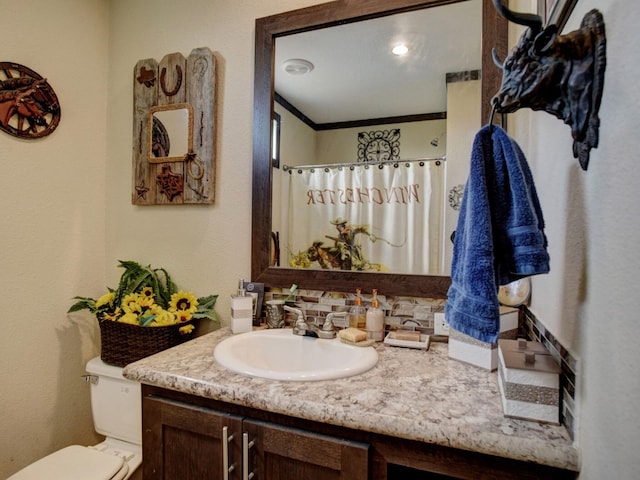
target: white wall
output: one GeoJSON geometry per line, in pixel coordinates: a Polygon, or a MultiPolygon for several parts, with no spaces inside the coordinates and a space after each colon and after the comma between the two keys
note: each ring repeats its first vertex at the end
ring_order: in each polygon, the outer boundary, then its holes
{"type": "Polygon", "coordinates": [[[607,66],[601,110],[600,145],[592,152],[588,171],[582,171],[572,155],[572,142],[569,127],[546,112],[520,112],[514,117],[512,133],[523,148],[532,168],[545,217],[551,257],[551,274],[534,278],[532,309],[554,335],[579,358],[578,408],[579,428],[578,441],[582,451],[582,479],[596,480],[604,478],[628,479],[640,477],[640,459],[636,447],[640,441],[640,415],[636,402],[640,394],[640,378],[636,359],[640,325],[638,321],[640,309],[637,274],[640,264],[640,217],[637,209],[640,202],[640,173],[637,158],[640,145],[637,128],[640,123],[640,85],[637,79],[640,69],[636,60],[640,41],[637,29],[640,19],[640,3],[630,0],[580,0],[565,31],[577,29],[585,13],[595,7],[602,12],[606,24],[607,44],[607,66]]]}
{"type": "Polygon", "coordinates": [[[224,323],[228,323],[229,295],[235,290],[238,278],[250,276],[251,167],[253,102],[254,19],[318,2],[314,0],[194,0],[179,2],[163,0],[34,0],[27,2],[0,0],[0,30],[3,36],[0,59],[26,65],[49,79],[62,105],[62,123],[50,137],[35,141],[21,140],[0,132],[2,222],[0,226],[0,275],[5,303],[0,349],[0,405],[0,479],[44,455],[71,443],[89,444],[98,440],[91,423],[88,386],[80,380],[86,361],[99,352],[99,334],[94,319],[83,315],[66,316],[73,295],[97,296],[116,283],[120,273],[116,267],[118,258],[165,266],[180,285],[195,290],[197,294],[220,293],[217,310],[224,323]],[[159,60],[167,53],[181,52],[185,55],[200,45],[212,48],[219,60],[218,156],[215,205],[183,207],[137,207],[130,205],[131,173],[133,67],[138,60],[153,57],[159,60]]]}
{"type": "Polygon", "coordinates": [[[447,124],[446,120],[428,120],[424,121],[354,127],[321,131],[317,132],[317,147],[316,158],[318,164],[358,162],[359,147],[358,134],[362,132],[389,131],[395,129],[400,129],[400,136],[399,141],[400,145],[399,152],[400,159],[435,158],[446,154],[446,134],[447,124]],[[438,146],[433,146],[430,142],[434,139],[438,139],[438,146]]]}
{"type": "Polygon", "coordinates": [[[476,80],[452,82],[447,84],[447,148],[446,177],[443,198],[444,203],[443,254],[442,264],[444,272],[450,272],[453,253],[453,242],[449,239],[457,227],[459,212],[451,207],[449,201],[449,194],[455,187],[466,184],[469,171],[469,161],[473,142],[476,133],[486,120],[481,119],[481,80],[476,80]]]}
{"type": "Polygon", "coordinates": [[[65,314],[73,296],[81,293],[94,294],[103,289],[105,261],[105,203],[107,71],[108,3],[102,0],[73,0],[21,2],[0,0],[0,29],[3,33],[0,61],[10,61],[29,67],[48,79],[61,104],[61,123],[50,136],[36,140],[22,140],[0,131],[0,202],[2,209],[0,228],[0,274],[4,303],[0,344],[0,406],[0,477],[4,478],[33,459],[72,442],[91,442],[97,439],[91,428],[87,384],[81,381],[85,361],[96,354],[96,330],[93,322],[70,321],[65,314]]]}
{"type": "MultiPolygon", "coordinates": [[[[254,18],[312,4],[317,0],[194,0],[179,2],[152,0],[70,0],[21,2],[0,0],[3,59],[29,66],[49,78],[62,103],[62,121],[56,133],[39,141],[19,140],[0,132],[2,223],[0,230],[0,262],[5,306],[0,354],[0,403],[0,477],[4,477],[40,456],[71,442],[87,443],[95,439],[90,421],[87,386],[78,381],[85,361],[97,352],[97,328],[90,318],[65,316],[73,294],[97,295],[117,280],[116,260],[128,258],[167,267],[179,284],[202,293],[220,293],[218,312],[227,323],[228,299],[239,276],[250,276],[250,229],[253,42],[254,18]],[[218,55],[220,72],[217,189],[215,206],[175,207],[135,207],[130,204],[133,67],[137,60],[179,51],[186,54],[198,46],[208,46],[218,55]],[[37,402],[37,408],[27,407],[27,400],[37,402]]],[[[629,0],[580,0],[570,26],[575,29],[586,10],[597,5],[607,22],[609,56],[601,116],[601,145],[593,152],[589,172],[581,172],[571,154],[569,127],[544,112],[522,114],[514,133],[531,162],[547,221],[553,271],[535,280],[532,310],[580,359],[580,442],[583,454],[583,479],[640,477],[640,463],[634,447],[640,440],[640,421],[636,404],[640,391],[635,355],[639,333],[638,254],[640,171],[637,166],[640,90],[637,59],[640,4],[629,0]]]]}

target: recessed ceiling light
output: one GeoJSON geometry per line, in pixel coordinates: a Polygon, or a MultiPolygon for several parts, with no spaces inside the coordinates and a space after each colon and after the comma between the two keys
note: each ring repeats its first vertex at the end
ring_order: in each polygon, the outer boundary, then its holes
{"type": "Polygon", "coordinates": [[[306,60],[302,59],[290,59],[283,62],[282,67],[284,71],[292,75],[303,75],[308,73],[312,71],[314,67],[312,63],[306,60]]]}
{"type": "Polygon", "coordinates": [[[404,55],[409,52],[408,51],[408,47],[407,46],[403,44],[399,44],[392,48],[392,53],[398,56],[404,55]]]}

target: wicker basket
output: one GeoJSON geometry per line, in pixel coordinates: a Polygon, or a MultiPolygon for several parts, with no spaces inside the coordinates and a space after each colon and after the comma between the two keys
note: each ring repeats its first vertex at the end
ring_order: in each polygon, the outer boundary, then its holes
{"type": "Polygon", "coordinates": [[[193,319],[189,321],[173,325],[163,326],[145,327],[109,320],[98,320],[101,334],[101,358],[105,363],[119,367],[123,367],[128,364],[185,342],[193,337],[193,331],[189,333],[181,333],[179,329],[187,325],[197,326],[199,319],[193,319]]]}

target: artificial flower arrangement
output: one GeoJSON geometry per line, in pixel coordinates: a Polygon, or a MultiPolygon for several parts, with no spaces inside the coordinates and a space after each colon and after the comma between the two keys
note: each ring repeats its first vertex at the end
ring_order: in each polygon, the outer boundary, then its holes
{"type": "Polygon", "coordinates": [[[106,363],[120,367],[184,342],[191,338],[196,325],[200,319],[207,318],[219,324],[214,308],[218,296],[214,295],[198,298],[191,292],[180,290],[163,268],[153,268],[131,261],[120,261],[120,266],[125,270],[116,289],[108,288],[108,292],[97,299],[86,297],[75,297],[76,303],[69,308],[69,313],[87,309],[96,316],[100,328],[101,338],[101,359],[106,363]]]}
{"type": "MultiPolygon", "coordinates": [[[[188,322],[194,319],[207,318],[217,323],[218,321],[214,308],[218,295],[196,298],[192,292],[179,290],[165,269],[146,267],[134,261],[120,261],[120,266],[125,270],[116,289],[108,288],[108,292],[97,299],[86,297],[73,297],[78,301],[69,308],[69,313],[87,309],[100,320],[108,320],[146,327],[166,326],[188,322]]],[[[195,327],[191,324],[180,328],[181,333],[190,333],[195,327]]]]}

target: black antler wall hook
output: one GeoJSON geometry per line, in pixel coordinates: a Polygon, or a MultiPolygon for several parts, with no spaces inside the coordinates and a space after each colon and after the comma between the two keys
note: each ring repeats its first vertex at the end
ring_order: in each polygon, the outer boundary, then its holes
{"type": "Polygon", "coordinates": [[[502,86],[493,100],[497,112],[508,113],[524,108],[547,111],[571,126],[574,157],[578,159],[583,170],[587,170],[591,148],[597,148],[600,122],[598,115],[602,94],[606,64],[606,42],[604,21],[600,12],[594,9],[585,14],[580,29],[560,36],[556,25],[543,26],[542,18],[537,15],[511,11],[502,4],[502,0],[492,0],[496,9],[506,20],[528,27],[504,63],[500,62],[494,50],[494,61],[503,71],[502,86]]]}

